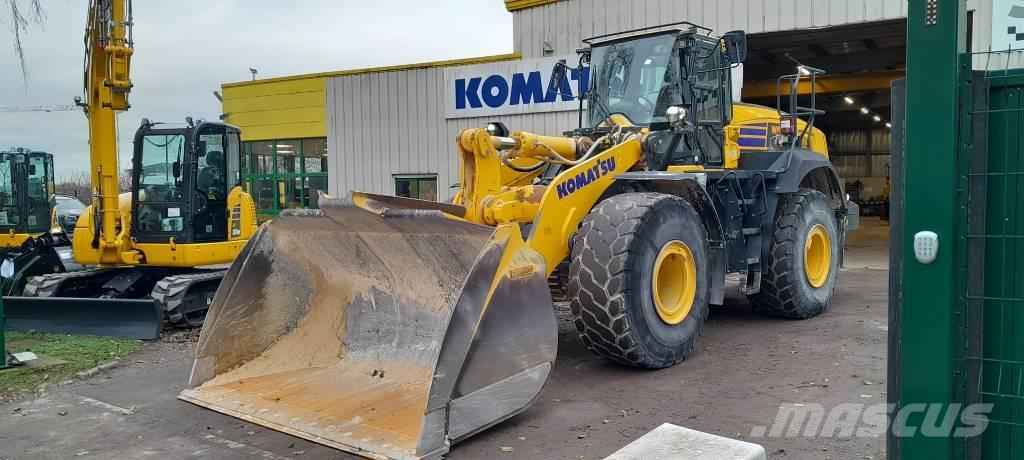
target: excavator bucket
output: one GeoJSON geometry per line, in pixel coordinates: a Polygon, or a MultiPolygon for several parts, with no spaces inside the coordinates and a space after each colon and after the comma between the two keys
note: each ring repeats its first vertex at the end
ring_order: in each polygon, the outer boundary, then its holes
{"type": "Polygon", "coordinates": [[[347,200],[321,198],[320,209],[289,211],[261,227],[233,263],[216,294],[202,330],[188,388],[179,395],[181,399],[264,426],[372,458],[432,458],[446,453],[450,445],[524,410],[538,395],[553,366],[558,337],[543,257],[524,243],[518,225],[486,227],[449,217],[454,205],[355,194],[347,200]]]}

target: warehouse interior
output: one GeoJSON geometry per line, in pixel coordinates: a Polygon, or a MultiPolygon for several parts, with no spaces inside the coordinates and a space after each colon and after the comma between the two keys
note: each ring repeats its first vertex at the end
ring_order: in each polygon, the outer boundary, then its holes
{"type": "MultiPolygon", "coordinates": [[[[906,19],[900,19],[825,28],[755,34],[748,35],[748,57],[744,65],[743,101],[776,107],[776,79],[782,75],[794,73],[799,64],[826,70],[816,85],[816,107],[827,112],[815,119],[815,126],[826,133],[831,159],[845,183],[846,192],[862,207],[862,214],[877,215],[886,213],[889,188],[891,97],[890,86],[892,80],[904,77],[906,64],[906,19]]],[[[800,98],[800,105],[809,107],[810,97],[805,95],[800,98]]]]}

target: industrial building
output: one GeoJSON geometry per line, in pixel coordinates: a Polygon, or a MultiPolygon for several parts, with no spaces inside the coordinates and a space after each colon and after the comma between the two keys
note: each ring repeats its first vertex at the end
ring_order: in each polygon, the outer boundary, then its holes
{"type": "MultiPolygon", "coordinates": [[[[460,130],[498,120],[515,129],[555,135],[578,126],[578,103],[564,94],[577,94],[577,83],[587,75],[573,73],[556,95],[545,87],[555,60],[577,63],[575,51],[585,37],[685,20],[722,32],[741,29],[749,33],[750,54],[742,70],[742,101],[775,107],[776,77],[794,72],[798,63],[823,69],[829,73],[819,79],[817,104],[828,113],[815,121],[828,134],[831,157],[855,200],[864,201],[887,194],[889,155],[890,81],[905,76],[907,3],[903,0],[745,0],[741,1],[599,0],[504,0],[514,19],[513,41],[510,54],[385,67],[319,73],[223,84],[223,111],[227,121],[242,128],[248,160],[245,178],[261,212],[274,213],[283,208],[308,206],[317,189],[341,196],[353,189],[434,200],[447,200],[459,178],[453,139],[460,130]]],[[[968,4],[972,49],[987,49],[991,42],[991,0],[970,0],[968,4]]]]}

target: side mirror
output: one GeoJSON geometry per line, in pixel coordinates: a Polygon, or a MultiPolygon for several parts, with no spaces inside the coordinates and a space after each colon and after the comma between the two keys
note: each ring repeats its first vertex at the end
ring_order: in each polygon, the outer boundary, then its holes
{"type": "Polygon", "coordinates": [[[728,32],[722,35],[721,39],[724,45],[726,54],[732,64],[742,63],[745,59],[747,54],[747,44],[745,31],[740,30],[728,32]]]}
{"type": "Polygon", "coordinates": [[[205,141],[200,140],[195,143],[195,151],[197,155],[197,157],[200,157],[205,155],[207,151],[207,145],[205,141]]]}
{"type": "Polygon", "coordinates": [[[555,63],[548,84],[548,94],[545,96],[550,96],[552,92],[558,94],[560,86],[565,77],[568,68],[565,59],[561,59],[555,63]]]}
{"type": "Polygon", "coordinates": [[[172,163],[172,173],[174,178],[179,178],[181,175],[181,166],[180,162],[176,161],[172,163]]]}
{"type": "Polygon", "coordinates": [[[33,176],[37,174],[37,169],[35,165],[28,165],[28,174],[31,176],[33,176]]]}

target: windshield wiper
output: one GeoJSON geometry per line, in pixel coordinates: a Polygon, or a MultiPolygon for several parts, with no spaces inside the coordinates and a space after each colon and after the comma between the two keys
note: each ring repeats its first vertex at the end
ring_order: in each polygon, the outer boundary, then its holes
{"type": "MultiPolygon", "coordinates": [[[[601,115],[600,120],[603,121],[608,118],[611,114],[610,109],[602,99],[601,94],[596,92],[592,92],[592,94],[588,95],[588,101],[593,105],[599,110],[597,114],[601,115]]],[[[595,107],[590,107],[589,110],[593,110],[595,107]]],[[[591,121],[595,118],[591,117],[591,121]]]]}

